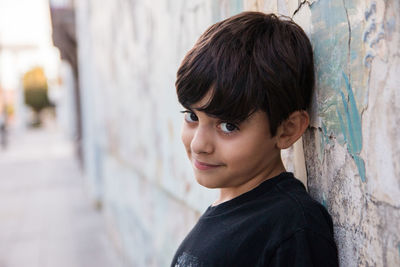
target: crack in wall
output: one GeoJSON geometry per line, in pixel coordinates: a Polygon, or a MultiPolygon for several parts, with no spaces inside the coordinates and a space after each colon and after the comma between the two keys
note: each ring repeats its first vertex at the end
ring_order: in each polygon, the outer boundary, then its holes
{"type": "Polygon", "coordinates": [[[374,196],[369,193],[367,193],[365,194],[369,201],[375,205],[375,206],[380,207],[391,209],[398,210],[400,210],[400,206],[393,205],[384,201],[378,200],[373,197],[374,196]]]}
{"type": "MultiPolygon", "coordinates": [[[[371,148],[371,140],[362,138],[362,122],[367,126],[374,118],[363,116],[369,105],[370,110],[378,100],[368,98],[369,90],[393,90],[391,83],[392,75],[400,53],[395,51],[378,50],[381,40],[388,42],[392,40],[386,30],[385,35],[382,33],[388,23],[380,24],[375,22],[375,17],[381,18],[381,13],[375,14],[377,4],[373,1],[365,3],[366,7],[355,1],[342,0],[331,5],[320,1],[311,9],[313,32],[317,45],[319,56],[332,55],[339,55],[336,57],[332,56],[332,60],[320,61],[321,69],[330,75],[323,76],[326,87],[321,86],[324,91],[333,83],[341,94],[335,104],[344,106],[344,111],[340,110],[344,122],[344,126],[347,142],[341,146],[347,148],[346,163],[348,165],[351,156],[358,168],[360,176],[365,168],[360,154],[363,146],[371,148]],[[385,66],[383,69],[380,64],[375,64],[372,73],[371,68],[375,54],[367,53],[371,50],[390,55],[384,62],[385,66]],[[339,82],[335,84],[331,78],[338,74],[342,71],[344,82],[339,82]],[[379,83],[369,83],[373,78],[378,79],[379,83]],[[327,68],[335,65],[337,62],[337,69],[327,68]],[[359,64],[365,55],[364,64],[359,64]],[[366,12],[359,12],[364,7],[366,12]],[[331,45],[332,50],[325,49],[331,45]],[[339,57],[341,61],[333,61],[339,57]],[[336,9],[335,14],[330,10],[336,9]],[[339,46],[340,50],[333,50],[339,46]],[[327,31],[333,28],[332,32],[327,31]]],[[[345,219],[349,215],[340,203],[332,209],[343,217],[343,222],[334,225],[343,229],[346,234],[352,233],[363,238],[363,245],[355,243],[354,251],[358,252],[359,258],[349,254],[344,263],[358,262],[362,265],[377,265],[388,266],[399,259],[393,259],[393,252],[400,256],[400,243],[398,235],[398,227],[392,224],[394,215],[398,216],[399,207],[398,202],[393,204],[374,198],[364,180],[361,176],[362,183],[358,186],[363,198],[356,205],[349,202],[348,206],[359,212],[359,218],[345,219]],[[368,256],[370,247],[378,249],[373,254],[368,256]]],[[[325,182],[315,177],[328,170],[330,162],[320,160],[317,166],[308,165],[307,171],[311,177],[311,190],[323,204],[331,204],[330,199],[338,196],[337,192],[330,193],[337,180],[330,177],[334,182],[325,182]]],[[[305,152],[308,144],[308,152],[312,157],[312,164],[316,163],[316,158],[319,147],[325,145],[323,141],[319,144],[318,135],[325,135],[323,128],[316,125],[309,128],[311,135],[306,134],[305,152]]],[[[291,18],[304,14],[303,6],[309,2],[301,0],[291,18]]],[[[346,199],[352,199],[351,194],[355,192],[346,187],[342,196],[346,199]]],[[[319,105],[326,105],[325,98],[317,99],[319,105]]],[[[352,179],[344,171],[339,178],[352,179]]],[[[350,248],[351,243],[347,243],[342,247],[343,251],[350,248]]],[[[370,135],[371,129],[364,128],[366,137],[370,135]]],[[[331,120],[337,119],[332,116],[321,118],[331,120]]],[[[386,12],[386,7],[383,18],[388,20],[386,12]]],[[[347,236],[341,241],[350,242],[347,236]]],[[[396,157],[395,151],[388,151],[393,153],[392,159],[396,157]]],[[[325,152],[329,151],[332,147],[325,147],[325,152]]],[[[368,155],[364,154],[365,161],[368,162],[368,155]]],[[[372,171],[371,181],[375,178],[372,171]]],[[[392,1],[383,1],[386,5],[392,1]]],[[[336,156],[333,152],[329,156],[336,156]]],[[[358,174],[355,169],[354,175],[358,174]]]]}
{"type": "Polygon", "coordinates": [[[310,8],[312,4],[313,3],[311,3],[307,0],[303,0],[305,1],[300,2],[299,6],[297,8],[293,13],[291,17],[293,19],[294,16],[300,11],[304,4],[307,4],[310,8]]]}

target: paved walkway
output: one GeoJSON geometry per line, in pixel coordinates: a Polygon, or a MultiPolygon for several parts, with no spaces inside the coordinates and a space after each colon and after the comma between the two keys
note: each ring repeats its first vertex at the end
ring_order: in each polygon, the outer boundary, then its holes
{"type": "Polygon", "coordinates": [[[105,222],[101,214],[95,211],[91,205],[83,186],[83,179],[73,155],[72,145],[60,133],[53,129],[45,130],[31,130],[23,134],[10,136],[9,148],[5,151],[0,150],[0,267],[117,267],[122,266],[116,253],[106,234],[105,222]]]}

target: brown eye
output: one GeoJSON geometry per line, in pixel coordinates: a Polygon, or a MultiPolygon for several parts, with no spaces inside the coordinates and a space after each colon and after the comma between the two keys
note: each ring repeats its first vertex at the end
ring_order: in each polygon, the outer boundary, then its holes
{"type": "Polygon", "coordinates": [[[233,132],[239,129],[237,126],[231,123],[225,122],[224,122],[220,124],[219,127],[224,133],[228,133],[228,134],[233,132]]]}
{"type": "Polygon", "coordinates": [[[198,117],[197,116],[194,112],[188,111],[186,112],[185,113],[185,120],[189,123],[196,122],[198,121],[198,117]]]}

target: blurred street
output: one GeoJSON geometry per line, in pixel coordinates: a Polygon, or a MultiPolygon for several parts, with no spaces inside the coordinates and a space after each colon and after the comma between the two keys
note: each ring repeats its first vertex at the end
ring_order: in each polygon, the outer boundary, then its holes
{"type": "Polygon", "coordinates": [[[72,144],[54,126],[43,129],[27,130],[24,134],[11,133],[7,150],[0,150],[0,267],[112,267],[121,266],[114,248],[107,237],[105,222],[102,215],[93,208],[84,189],[84,181],[74,156],[72,144]]]}

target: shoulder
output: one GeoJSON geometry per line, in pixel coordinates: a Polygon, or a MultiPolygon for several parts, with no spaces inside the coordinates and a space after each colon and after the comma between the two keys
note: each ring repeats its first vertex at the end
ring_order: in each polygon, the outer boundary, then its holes
{"type": "Polygon", "coordinates": [[[332,239],[327,238],[309,229],[300,229],[281,242],[272,250],[264,250],[263,255],[260,259],[260,263],[259,266],[310,266],[327,266],[338,267],[338,255],[336,246],[332,239]]]}
{"type": "Polygon", "coordinates": [[[290,216],[297,219],[298,227],[308,229],[324,234],[333,235],[332,230],[333,226],[331,217],[325,207],[310,196],[303,185],[299,180],[294,178],[283,180],[275,186],[275,190],[276,194],[282,196],[282,200],[277,206],[286,207],[282,209],[282,216],[290,216]]]}
{"type": "Polygon", "coordinates": [[[317,234],[325,237],[329,239],[333,239],[333,226],[331,217],[323,205],[314,200],[307,192],[301,182],[293,177],[288,177],[277,182],[271,191],[260,198],[261,203],[260,207],[263,211],[259,219],[262,221],[263,229],[273,236],[276,242],[280,242],[288,238],[299,231],[304,230],[311,231],[317,234]],[[267,229],[274,229],[272,233],[267,229]]]}
{"type": "Polygon", "coordinates": [[[274,266],[337,266],[337,251],[333,233],[333,226],[331,217],[324,206],[313,199],[307,192],[301,182],[294,178],[292,179],[284,179],[275,185],[270,195],[264,197],[264,201],[270,201],[264,205],[271,207],[263,213],[263,233],[266,238],[263,254],[263,260],[272,259],[280,263],[274,266]],[[283,264],[288,259],[296,258],[295,255],[299,256],[294,264],[287,262],[287,264],[283,264]],[[326,263],[333,263],[333,265],[327,264],[318,265],[323,262],[326,263]],[[298,264],[304,259],[304,265],[298,264]]]}

